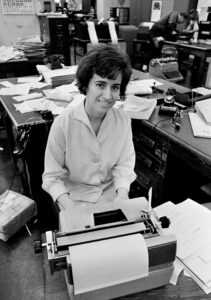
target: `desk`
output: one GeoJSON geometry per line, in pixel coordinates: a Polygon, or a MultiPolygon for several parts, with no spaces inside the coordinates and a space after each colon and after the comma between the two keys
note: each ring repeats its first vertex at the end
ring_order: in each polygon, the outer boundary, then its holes
{"type": "MultiPolygon", "coordinates": [[[[155,180],[153,190],[157,190],[157,197],[153,203],[153,207],[165,200],[170,200],[169,195],[173,194],[175,190],[172,185],[180,188],[182,182],[185,176],[183,173],[184,165],[188,164],[192,168],[198,172],[201,176],[211,179],[211,139],[194,138],[190,126],[187,113],[181,121],[181,131],[176,131],[169,123],[166,116],[158,116],[156,109],[148,121],[133,121],[134,125],[134,130],[139,133],[150,133],[145,143],[152,146],[160,159],[160,173],[153,176],[160,178],[155,180]],[[178,175],[172,169],[171,156],[179,160],[181,163],[178,167],[178,175]],[[161,143],[159,148],[154,144],[149,142],[152,138],[161,143]],[[161,196],[165,194],[158,192],[162,190],[165,192],[165,185],[167,186],[165,195],[166,199],[161,196]],[[163,152],[158,151],[163,147],[163,152]]],[[[39,238],[39,232],[34,225],[28,225],[32,233],[32,237],[28,236],[24,228],[7,243],[0,242],[0,293],[1,299],[52,299],[69,300],[63,272],[59,272],[51,275],[47,263],[45,254],[36,256],[33,252],[33,240],[39,238]]],[[[45,203],[44,198],[40,197],[40,189],[41,175],[43,167],[43,158],[46,139],[47,138],[46,123],[40,118],[40,114],[37,112],[22,114],[14,109],[12,97],[6,96],[1,96],[0,101],[1,107],[5,115],[5,120],[8,126],[7,131],[10,139],[11,151],[19,141],[19,137],[18,133],[26,124],[27,119],[31,123],[33,130],[30,143],[24,156],[15,160],[21,168],[21,161],[26,163],[26,174],[28,174],[25,179],[26,187],[26,191],[31,192],[33,197],[45,203]],[[35,150],[32,147],[36,145],[35,150]]],[[[175,299],[198,300],[207,299],[211,299],[211,294],[205,295],[195,282],[190,278],[181,275],[176,286],[169,284],[167,286],[136,294],[119,298],[118,300],[124,300],[128,299],[139,300],[160,299],[164,300],[175,299]]],[[[165,90],[169,87],[175,87],[182,93],[190,92],[189,90],[173,83],[158,79],[162,83],[165,90]]],[[[152,77],[134,70],[133,78],[139,77],[145,79],[152,77]]],[[[48,205],[47,206],[47,216],[50,216],[48,205]]],[[[9,80],[15,84],[16,79],[9,80]]]]}
{"type": "Polygon", "coordinates": [[[181,51],[189,53],[200,58],[200,63],[198,71],[198,86],[202,86],[202,85],[204,81],[204,73],[206,61],[207,57],[211,57],[211,45],[201,44],[200,43],[194,44],[187,44],[177,41],[178,42],[164,41],[163,42],[164,45],[169,45],[174,46],[179,50],[177,51],[181,51]]]}
{"type": "MultiPolygon", "coordinates": [[[[184,200],[188,197],[192,197],[193,190],[210,181],[211,177],[211,139],[198,138],[194,138],[187,113],[185,111],[184,116],[181,120],[181,129],[178,131],[170,125],[170,120],[168,116],[162,116],[158,115],[158,106],[149,120],[145,121],[137,120],[133,120],[132,122],[137,158],[136,165],[137,179],[131,187],[131,197],[147,195],[150,186],[153,186],[153,206],[156,206],[166,201],[171,200],[177,202],[184,200]]],[[[0,101],[2,111],[5,116],[5,120],[12,154],[14,149],[23,149],[23,141],[20,142],[22,131],[30,127],[30,134],[28,142],[23,152],[19,156],[13,154],[14,159],[20,172],[23,184],[25,194],[32,198],[37,202],[45,203],[42,199],[47,195],[41,188],[41,177],[44,166],[44,153],[48,134],[52,121],[47,122],[42,119],[40,113],[34,112],[22,114],[18,111],[16,111],[14,105],[15,101],[9,96],[1,96],[0,101]]],[[[171,87],[175,88],[180,93],[189,93],[190,90],[177,84],[160,79],[157,79],[164,85],[161,86],[164,91],[171,87]]],[[[144,73],[134,70],[132,78],[150,79],[152,77],[144,73]]],[[[16,82],[16,79],[11,79],[11,82],[16,82]]]]}
{"type": "MultiPolygon", "coordinates": [[[[40,218],[41,226],[50,226],[49,224],[54,224],[55,220],[53,214],[54,211],[52,209],[52,220],[49,214],[49,222],[46,222],[46,216],[52,205],[51,197],[41,188],[42,180],[41,176],[44,169],[44,153],[48,135],[52,122],[52,120],[47,121],[42,119],[40,112],[21,113],[15,110],[14,103],[18,103],[9,96],[0,96],[0,113],[3,117],[4,127],[6,128],[11,154],[19,172],[23,188],[24,194],[36,201],[38,208],[40,218]]],[[[12,83],[17,83],[17,78],[8,79],[12,83]]],[[[40,92],[40,89],[35,89],[34,92],[40,92]]],[[[44,87],[49,89],[49,86],[44,87]]]]}
{"type": "Polygon", "coordinates": [[[16,77],[21,76],[26,76],[27,74],[28,59],[26,58],[20,58],[22,59],[11,60],[3,62],[0,62],[0,78],[16,77]]]}

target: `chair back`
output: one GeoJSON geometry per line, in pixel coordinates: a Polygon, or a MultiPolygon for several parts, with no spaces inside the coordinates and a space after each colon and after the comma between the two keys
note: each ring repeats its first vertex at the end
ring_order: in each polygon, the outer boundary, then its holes
{"type": "Polygon", "coordinates": [[[178,56],[178,52],[176,48],[172,46],[168,46],[164,45],[162,48],[161,53],[161,57],[163,58],[170,57],[177,58],[178,56]]]}

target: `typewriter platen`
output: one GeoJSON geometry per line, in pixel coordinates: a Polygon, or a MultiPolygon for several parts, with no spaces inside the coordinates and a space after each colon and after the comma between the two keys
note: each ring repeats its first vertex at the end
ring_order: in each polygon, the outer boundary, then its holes
{"type": "MultiPolygon", "coordinates": [[[[78,300],[110,299],[134,293],[168,284],[173,271],[173,263],[175,259],[176,251],[176,240],[174,235],[170,234],[165,234],[165,230],[161,227],[168,227],[168,219],[164,217],[158,219],[154,212],[147,210],[147,202],[145,198],[137,198],[126,201],[97,207],[93,209],[88,208],[76,211],[71,219],[69,211],[62,211],[60,214],[60,222],[61,232],[45,232],[46,242],[41,246],[46,246],[49,264],[51,273],[64,269],[69,294],[71,299],[78,300]],[[109,286],[81,293],[75,293],[75,282],[74,273],[72,269],[71,250],[75,245],[83,245],[85,250],[87,244],[98,242],[98,245],[105,240],[121,239],[121,237],[125,237],[140,234],[144,237],[145,245],[147,247],[148,263],[148,275],[142,276],[138,279],[116,284],[110,287],[109,286]]],[[[131,255],[133,256],[133,251],[137,251],[137,249],[130,248],[131,255]]],[[[127,261],[123,260],[121,264],[127,264],[127,261]]]]}

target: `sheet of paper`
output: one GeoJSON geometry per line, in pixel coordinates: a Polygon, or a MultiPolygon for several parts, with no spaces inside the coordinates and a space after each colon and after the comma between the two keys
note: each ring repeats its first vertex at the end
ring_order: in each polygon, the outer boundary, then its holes
{"type": "Polygon", "coordinates": [[[32,94],[24,95],[16,96],[12,97],[15,101],[19,102],[29,100],[43,97],[43,94],[41,93],[30,93],[32,94]]]}
{"type": "Polygon", "coordinates": [[[211,288],[211,262],[209,263],[205,263],[199,256],[195,256],[185,261],[186,266],[200,278],[207,286],[211,288]]]}
{"type": "Polygon", "coordinates": [[[17,79],[17,82],[20,83],[34,82],[38,82],[42,80],[42,76],[23,76],[25,77],[21,77],[17,79]]]}
{"type": "Polygon", "coordinates": [[[178,280],[179,276],[184,269],[184,265],[176,258],[176,260],[174,262],[174,269],[172,275],[170,279],[170,283],[174,285],[176,285],[178,280]]]}
{"type": "Polygon", "coordinates": [[[204,291],[206,293],[211,293],[211,211],[198,203],[190,199],[186,199],[186,200],[176,205],[171,202],[165,203],[154,209],[159,218],[163,215],[169,216],[171,222],[170,229],[176,236],[177,240],[177,251],[176,255],[186,270],[204,291]]]}
{"type": "Polygon", "coordinates": [[[42,89],[44,87],[50,85],[48,83],[44,82],[31,82],[31,89],[42,89]]]}
{"type": "Polygon", "coordinates": [[[4,86],[4,87],[8,87],[8,88],[14,85],[15,84],[10,83],[12,82],[6,81],[1,81],[0,84],[4,86]]]}
{"type": "Polygon", "coordinates": [[[139,80],[135,80],[130,82],[138,82],[139,85],[144,86],[150,87],[163,85],[164,84],[159,81],[154,79],[141,79],[139,80]]]}
{"type": "Polygon", "coordinates": [[[52,104],[53,103],[49,100],[46,100],[46,98],[40,98],[38,99],[28,100],[28,101],[17,104],[14,104],[14,105],[18,111],[19,110],[22,114],[23,113],[34,111],[37,111],[46,110],[50,108],[52,104]]]}
{"type": "Polygon", "coordinates": [[[130,281],[144,277],[148,275],[149,264],[148,251],[145,240],[142,235],[138,234],[137,234],[99,241],[78,245],[70,247],[71,259],[74,282],[74,290],[76,295],[86,292],[130,281]]]}
{"type": "Polygon", "coordinates": [[[80,93],[76,84],[76,83],[75,79],[73,82],[69,84],[61,85],[55,88],[55,90],[57,90],[69,93],[80,93]]]}
{"type": "Polygon", "coordinates": [[[206,122],[198,115],[200,114],[190,112],[188,113],[189,117],[191,126],[192,127],[193,135],[196,137],[211,138],[211,125],[206,124],[206,122]]]}
{"type": "Polygon", "coordinates": [[[1,88],[0,91],[0,95],[25,95],[29,93],[31,86],[31,84],[29,83],[24,83],[20,84],[15,84],[10,87],[6,88],[1,88]]]}
{"type": "Polygon", "coordinates": [[[121,106],[119,106],[118,101],[116,102],[115,106],[124,110],[129,114],[132,119],[143,119],[147,120],[149,119],[157,104],[157,100],[155,99],[150,99],[142,97],[140,97],[132,95],[128,95],[126,98],[125,102],[121,103],[121,106]]]}
{"type": "MultiPolygon", "coordinates": [[[[196,218],[191,211],[191,202],[187,202],[188,209],[184,209],[182,205],[181,206],[175,205],[170,202],[168,202],[161,205],[157,208],[155,208],[155,211],[159,217],[165,215],[169,218],[171,222],[170,227],[171,231],[176,235],[177,241],[177,256],[182,259],[188,258],[196,253],[206,246],[210,242],[211,238],[211,230],[208,229],[206,225],[205,227],[202,226],[203,222],[198,222],[199,216],[199,212],[196,218]]],[[[210,219],[211,217],[211,211],[210,213],[210,219]]]]}

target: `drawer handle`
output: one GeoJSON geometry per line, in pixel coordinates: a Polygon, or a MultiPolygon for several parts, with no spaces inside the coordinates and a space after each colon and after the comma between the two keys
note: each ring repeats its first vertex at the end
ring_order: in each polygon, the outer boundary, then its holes
{"type": "Polygon", "coordinates": [[[144,135],[140,134],[139,135],[139,140],[142,141],[151,148],[153,148],[155,146],[155,142],[149,138],[144,135]]]}
{"type": "Polygon", "coordinates": [[[138,160],[139,160],[145,164],[148,168],[152,167],[153,162],[142,154],[138,152],[136,155],[138,160]]]}

